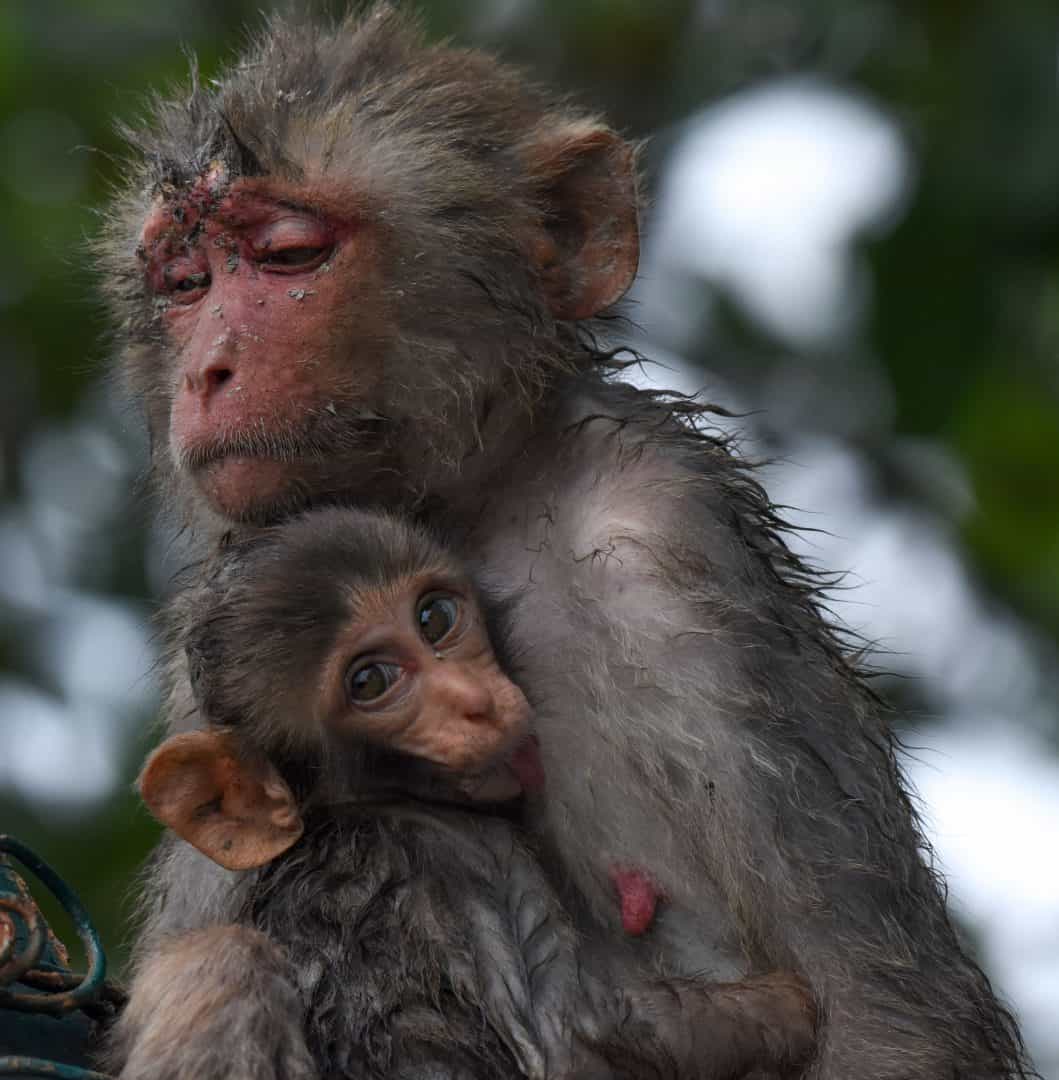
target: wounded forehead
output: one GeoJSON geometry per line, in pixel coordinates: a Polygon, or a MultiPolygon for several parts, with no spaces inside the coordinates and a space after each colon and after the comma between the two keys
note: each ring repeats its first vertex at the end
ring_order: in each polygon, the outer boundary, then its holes
{"type": "Polygon", "coordinates": [[[178,235],[189,239],[194,238],[210,221],[222,226],[238,227],[246,223],[256,211],[257,217],[265,214],[271,205],[254,192],[238,184],[233,188],[230,170],[223,162],[215,161],[209,164],[205,172],[183,189],[164,184],[156,196],[141,232],[141,248],[149,250],[163,240],[174,240],[178,235]]]}
{"type": "Polygon", "coordinates": [[[207,86],[194,77],[191,95],[179,100],[159,101],[149,129],[130,135],[143,154],[158,189],[195,189],[204,195],[239,178],[276,174],[300,180],[303,167],[322,173],[356,164],[370,171],[368,159],[380,156],[358,138],[366,128],[385,143],[403,131],[417,140],[444,125],[449,143],[458,142],[462,153],[482,161],[495,159],[497,150],[530,129],[555,105],[545,94],[487,53],[428,43],[415,19],[383,2],[330,26],[299,16],[271,18],[243,56],[207,86]],[[357,160],[348,160],[347,147],[357,160]]]}

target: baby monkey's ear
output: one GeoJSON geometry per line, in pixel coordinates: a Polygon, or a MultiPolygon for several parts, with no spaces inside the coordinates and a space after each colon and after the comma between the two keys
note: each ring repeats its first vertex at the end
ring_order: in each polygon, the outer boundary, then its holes
{"type": "Polygon", "coordinates": [[[284,852],[298,840],[305,828],[293,794],[272,765],[263,756],[246,757],[228,733],[216,730],[205,730],[171,736],[150,755],[138,780],[140,794],[153,816],[220,866],[234,871],[260,867],[284,852]]]}

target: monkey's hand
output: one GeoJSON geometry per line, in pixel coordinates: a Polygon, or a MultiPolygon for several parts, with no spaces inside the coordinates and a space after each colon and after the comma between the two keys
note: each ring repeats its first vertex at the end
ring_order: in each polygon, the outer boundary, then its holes
{"type": "Polygon", "coordinates": [[[730,983],[715,983],[691,979],[659,979],[615,992],[611,1008],[600,1010],[606,1021],[593,1032],[579,1032],[579,1037],[614,1064],[619,1075],[657,1075],[679,1080],[732,1080],[761,1073],[790,1077],[799,1076],[816,1048],[816,1004],[806,984],[793,974],[781,972],[730,983]]]}
{"type": "Polygon", "coordinates": [[[240,926],[221,926],[174,937],[144,959],[135,975],[126,1009],[109,1034],[104,1052],[105,1064],[123,1080],[316,1080],[317,1074],[303,1037],[303,1008],[289,974],[289,963],[281,951],[260,932],[240,926]]]}
{"type": "Polygon", "coordinates": [[[693,979],[648,979],[615,991],[581,966],[577,939],[552,891],[542,886],[538,864],[517,849],[508,870],[508,903],[525,974],[525,986],[500,979],[508,1001],[526,1005],[519,997],[526,992],[531,1013],[529,1030],[536,1034],[536,1055],[532,1045],[519,1058],[527,1077],[547,1076],[548,1080],[581,1080],[654,1077],[672,1080],[736,1080],[753,1075],[798,1077],[816,1048],[816,1004],[806,984],[795,975],[781,972],[725,984],[693,979]]]}

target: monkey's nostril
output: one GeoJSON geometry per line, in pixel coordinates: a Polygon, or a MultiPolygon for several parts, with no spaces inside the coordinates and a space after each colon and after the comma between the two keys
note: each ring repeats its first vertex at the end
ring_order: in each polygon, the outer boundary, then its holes
{"type": "Polygon", "coordinates": [[[233,373],[230,369],[221,367],[222,368],[211,368],[206,374],[206,379],[207,383],[206,390],[211,393],[217,391],[231,379],[233,373]]]}

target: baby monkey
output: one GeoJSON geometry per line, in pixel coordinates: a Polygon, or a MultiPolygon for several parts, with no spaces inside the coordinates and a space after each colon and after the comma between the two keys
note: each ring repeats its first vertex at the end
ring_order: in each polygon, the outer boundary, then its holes
{"type": "MultiPolygon", "coordinates": [[[[636,975],[611,990],[587,968],[564,910],[506,807],[524,790],[543,784],[531,734],[531,708],[498,657],[502,614],[482,599],[467,573],[428,533],[403,520],[366,510],[317,510],[222,551],[204,582],[183,598],[184,641],[197,702],[211,727],[169,738],[151,755],[140,779],[141,792],[153,814],[206,856],[232,871],[252,871],[238,923],[227,932],[248,935],[244,954],[260,967],[261,934],[278,953],[277,976],[295,1010],[262,999],[270,1023],[240,1025],[277,1037],[277,1023],[290,1025],[282,1044],[304,1046],[319,1075],[390,1077],[686,1077],[704,1080],[794,1074],[814,1048],[814,1007],[801,981],[782,973],[726,983],[636,975]]],[[[226,1026],[215,1014],[203,1030],[205,1060],[226,1026]]],[[[179,978],[179,939],[164,956],[166,979],[179,978]]],[[[186,1038],[173,1054],[195,1055],[186,1038]]],[[[245,993],[231,1009],[253,1008],[245,993]]],[[[204,993],[188,979],[188,995],[204,993]]]]}

